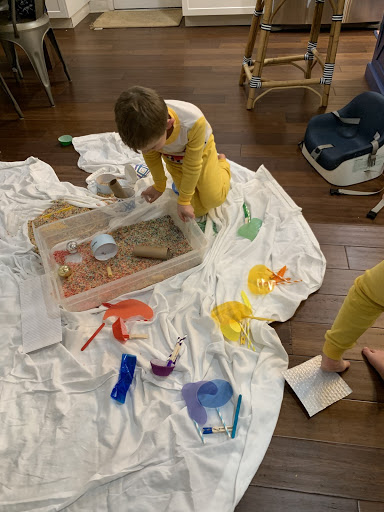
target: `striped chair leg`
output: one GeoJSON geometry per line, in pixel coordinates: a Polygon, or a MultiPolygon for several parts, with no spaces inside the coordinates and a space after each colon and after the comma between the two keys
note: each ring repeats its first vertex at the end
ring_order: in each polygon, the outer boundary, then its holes
{"type": "Polygon", "coordinates": [[[336,6],[336,13],[333,14],[331,28],[328,45],[327,53],[323,75],[320,82],[324,85],[321,106],[325,108],[328,104],[329,97],[336,57],[342,22],[345,2],[345,0],[338,0],[336,6]]]}
{"type": "Polygon", "coordinates": [[[323,15],[324,0],[316,0],[311,29],[307,51],[305,55],[307,62],[305,77],[306,79],[311,78],[311,74],[314,63],[313,60],[313,55],[311,50],[317,46],[318,39],[321,27],[322,13],[323,15]]]}
{"type": "Polygon", "coordinates": [[[253,107],[256,93],[256,89],[261,87],[261,76],[268,44],[269,35],[271,30],[271,25],[273,0],[265,0],[263,22],[261,25],[261,29],[254,66],[252,78],[250,82],[250,85],[246,109],[251,110],[253,107]]]}
{"type": "Polygon", "coordinates": [[[263,0],[257,0],[254,13],[253,14],[252,21],[245,50],[244,58],[243,60],[239,82],[241,86],[244,84],[245,77],[244,64],[248,65],[252,65],[252,55],[254,48],[261,17],[263,13],[262,8],[263,4],[263,0]]]}

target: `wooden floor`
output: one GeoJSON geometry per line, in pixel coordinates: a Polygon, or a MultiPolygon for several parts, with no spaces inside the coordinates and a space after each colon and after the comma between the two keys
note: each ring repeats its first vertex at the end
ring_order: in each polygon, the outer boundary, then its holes
{"type": "MultiPolygon", "coordinates": [[[[291,367],[320,353],[325,330],[330,326],[354,278],[384,258],[384,213],[379,214],[374,222],[366,218],[366,213],[379,201],[378,197],[330,197],[328,185],[304,160],[296,144],[302,140],[308,120],[318,112],[318,98],[310,91],[299,89],[272,92],[257,103],[254,112],[245,111],[245,90],[237,85],[248,27],[129,29],[91,31],[88,27],[94,16],[90,16],[74,30],[57,30],[56,34],[72,75],[73,83],[68,83],[60,65],[53,67],[51,78],[56,107],[50,108],[46,97],[25,57],[20,58],[26,79],[20,87],[13,80],[4,58],[0,55],[0,68],[25,114],[25,121],[19,121],[7,99],[0,93],[0,146],[2,160],[23,160],[32,155],[51,164],[61,180],[84,186],[87,175],[76,167],[78,156],[72,147],[60,148],[56,138],[63,134],[79,135],[115,130],[113,109],[114,101],[122,90],[134,84],[154,87],[165,97],[193,102],[201,108],[212,125],[219,150],[235,161],[255,171],[263,163],[299,206],[321,244],[328,266],[323,286],[301,306],[291,321],[276,327],[289,354],[291,367]]],[[[384,347],[384,321],[382,317],[347,355],[353,362],[344,377],[353,390],[353,394],[310,419],[290,389],[286,389],[277,427],[264,461],[236,510],[240,512],[321,512],[330,510],[344,512],[384,512],[384,384],[361,357],[362,346],[384,347]]],[[[342,31],[328,110],[339,108],[368,87],[364,78],[365,67],[372,57],[375,41],[372,31],[342,31]]],[[[271,34],[269,56],[297,53],[306,48],[309,35],[305,32],[271,34]]],[[[269,70],[270,77],[300,78],[300,72],[294,67],[274,67],[269,70]]],[[[384,178],[359,186],[367,190],[382,186],[384,178]]],[[[326,37],[322,34],[318,48],[325,51],[326,37]]]]}

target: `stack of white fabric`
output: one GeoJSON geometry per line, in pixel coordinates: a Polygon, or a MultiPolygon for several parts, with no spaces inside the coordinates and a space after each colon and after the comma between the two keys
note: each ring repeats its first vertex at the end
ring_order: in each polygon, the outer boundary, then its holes
{"type": "MultiPolygon", "coordinates": [[[[122,511],[151,512],[233,510],[247,488],[266,452],[279,414],[284,384],[281,372],[287,368],[288,357],[274,329],[265,322],[251,321],[251,330],[257,351],[226,341],[211,316],[212,307],[230,300],[241,300],[241,290],[247,291],[256,315],[284,321],[292,316],[300,303],[321,286],[326,263],[318,244],[301,212],[263,166],[255,174],[231,162],[232,185],[226,202],[209,215],[207,226],[209,248],[201,265],[149,288],[120,297],[138,299],[150,305],[155,313],[153,321],[136,324],[134,331],[149,334],[149,340],[129,340],[124,346],[113,339],[110,327],[105,327],[84,352],[79,349],[102,322],[104,307],[80,313],[61,312],[63,342],[25,355],[22,349],[20,315],[19,281],[44,272],[39,257],[33,253],[27,236],[26,219],[35,217],[48,207],[50,200],[63,197],[91,207],[99,206],[99,200],[86,190],[58,181],[50,166],[32,157],[24,162],[0,163],[0,328],[0,450],[0,510],[46,512],[65,510],[72,512],[122,511]],[[188,413],[180,391],[184,383],[223,378],[230,382],[234,391],[233,399],[220,409],[225,419],[230,425],[238,394],[243,396],[236,439],[229,440],[225,434],[206,435],[207,443],[203,446],[188,413]],[[246,286],[249,271],[255,264],[264,264],[275,271],[287,265],[287,275],[301,282],[277,287],[267,296],[253,296],[246,286]],[[123,406],[109,397],[117,379],[123,352],[137,355],[135,377],[123,406]],[[186,334],[187,339],[176,368],[169,377],[162,379],[152,374],[149,361],[154,358],[165,359],[174,347],[177,337],[186,334]],[[244,222],[242,204],[248,203],[252,217],[263,219],[261,230],[253,242],[238,236],[236,231],[244,222]],[[211,220],[217,224],[218,234],[213,233],[211,220]]],[[[121,173],[125,163],[140,163],[141,159],[118,144],[117,134],[101,134],[74,139],[74,145],[81,155],[79,166],[92,170],[119,163],[121,173]]],[[[150,183],[150,177],[136,183],[137,193],[150,183]]],[[[217,414],[209,413],[209,425],[220,425],[217,414]]]]}

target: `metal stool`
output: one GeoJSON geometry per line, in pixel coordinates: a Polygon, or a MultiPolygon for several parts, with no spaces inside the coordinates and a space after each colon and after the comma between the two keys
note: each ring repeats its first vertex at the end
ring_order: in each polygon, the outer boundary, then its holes
{"type": "Polygon", "coordinates": [[[329,0],[332,8],[333,13],[328,45],[327,54],[324,59],[316,49],[321,26],[322,14],[325,0],[316,0],[310,35],[306,53],[304,54],[265,59],[273,18],[287,0],[282,0],[273,11],[273,0],[257,0],[244,56],[239,83],[243,85],[248,82],[249,86],[247,109],[251,110],[254,106],[255,102],[271,90],[278,88],[288,88],[305,87],[316,93],[321,99],[321,106],[327,106],[334,68],[344,9],[345,0],[329,0]],[[266,80],[262,78],[263,66],[290,63],[304,72],[304,78],[297,80],[266,80]],[[317,62],[323,68],[322,78],[311,78],[311,72],[317,62]],[[257,48],[256,59],[252,61],[252,55],[259,27],[261,29],[257,48]],[[322,95],[310,85],[320,84],[324,87],[322,95]],[[270,88],[256,97],[256,89],[270,88]],[[307,61],[305,68],[295,63],[302,60],[307,61]]]}
{"type": "Polygon", "coordinates": [[[19,116],[20,119],[24,119],[24,116],[16,100],[9,89],[4,79],[0,73],[0,85],[1,87],[10,99],[12,102],[16,111],[19,116]]]}
{"type": "Polygon", "coordinates": [[[12,21],[9,21],[7,11],[0,14],[0,41],[3,46],[5,52],[17,79],[23,78],[14,45],[20,46],[27,55],[46,92],[51,105],[54,106],[54,102],[52,94],[44,54],[43,41],[46,34],[51,42],[53,47],[62,63],[66,77],[70,80],[70,76],[65,63],[51,26],[48,14],[44,13],[44,0],[34,0],[36,15],[36,20],[26,20],[16,21],[15,0],[11,0],[11,13],[12,21]]]}

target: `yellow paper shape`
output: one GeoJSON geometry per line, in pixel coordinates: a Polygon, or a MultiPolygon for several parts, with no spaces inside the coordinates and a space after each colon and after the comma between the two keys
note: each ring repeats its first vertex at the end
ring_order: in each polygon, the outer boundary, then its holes
{"type": "Polygon", "coordinates": [[[252,316],[252,311],[249,307],[237,301],[229,301],[218,306],[213,309],[211,315],[216,320],[221,324],[230,324],[234,322],[239,322],[244,319],[252,316]]]}
{"type": "Polygon", "coordinates": [[[273,278],[274,276],[273,272],[264,265],[257,265],[252,267],[249,273],[248,278],[248,286],[252,293],[262,295],[270,293],[274,288],[276,283],[273,278]]]}
{"type": "Polygon", "coordinates": [[[220,324],[220,328],[222,333],[224,337],[231,341],[238,341],[240,335],[241,329],[240,324],[237,322],[232,322],[229,324],[220,324]]]}
{"type": "Polygon", "coordinates": [[[244,303],[244,304],[252,310],[252,306],[250,302],[248,297],[244,291],[241,291],[241,296],[244,303]]]}

